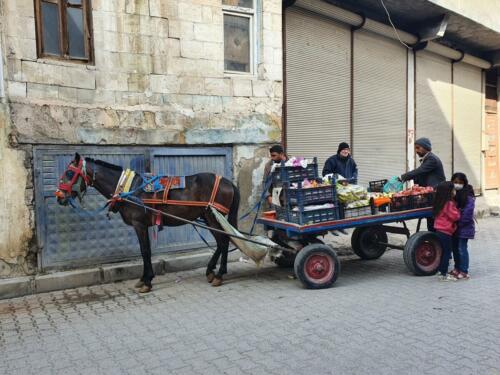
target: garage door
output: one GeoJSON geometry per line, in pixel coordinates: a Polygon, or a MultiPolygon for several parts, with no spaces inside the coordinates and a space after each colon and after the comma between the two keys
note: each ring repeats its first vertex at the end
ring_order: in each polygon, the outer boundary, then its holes
{"type": "Polygon", "coordinates": [[[433,147],[433,151],[442,160],[446,177],[450,179],[452,168],[452,133],[451,129],[452,113],[452,73],[451,60],[425,51],[417,51],[416,56],[416,137],[427,137],[432,141],[433,147]]]}
{"type": "Polygon", "coordinates": [[[287,129],[287,147],[289,155],[318,156],[321,169],[327,158],[336,152],[338,143],[350,140],[350,87],[351,65],[350,28],[323,17],[297,8],[286,8],[286,71],[287,85],[286,89],[287,129]]]}
{"type": "MultiPolygon", "coordinates": [[[[54,194],[58,179],[74,156],[76,150],[85,156],[107,161],[126,168],[131,167],[139,172],[144,172],[146,164],[152,165],[154,171],[177,175],[197,173],[203,171],[218,173],[231,178],[232,153],[231,148],[206,148],[200,149],[160,148],[156,149],[105,147],[40,147],[35,147],[36,218],[38,243],[41,250],[41,267],[45,269],[99,264],[105,262],[124,260],[140,256],[139,245],[133,228],[125,225],[119,215],[113,213],[109,221],[104,213],[92,216],[79,214],[70,208],[58,206],[54,194]]],[[[153,254],[203,247],[203,243],[189,227],[165,228],[153,243],[153,254]]],[[[85,208],[90,211],[95,210],[103,206],[107,200],[90,187],[85,198],[85,208]]]]}
{"type": "Polygon", "coordinates": [[[353,54],[354,65],[353,70],[353,155],[358,165],[359,173],[359,183],[366,186],[369,181],[400,175],[406,171],[406,145],[407,65],[407,50],[401,44],[366,31],[356,31],[354,35],[353,54]]]}
{"type": "Polygon", "coordinates": [[[482,100],[482,73],[481,69],[464,63],[456,63],[453,68],[453,76],[454,90],[453,94],[454,104],[453,108],[454,110],[454,172],[459,171],[465,173],[468,177],[469,181],[476,189],[480,189],[481,185],[481,150],[482,116],[483,109],[482,100]]]}

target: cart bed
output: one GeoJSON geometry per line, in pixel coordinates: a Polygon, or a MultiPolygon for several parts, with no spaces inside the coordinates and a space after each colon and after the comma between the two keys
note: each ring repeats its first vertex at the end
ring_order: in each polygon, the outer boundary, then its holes
{"type": "Polygon", "coordinates": [[[423,208],[419,209],[380,214],[325,222],[306,225],[301,225],[273,219],[263,218],[258,218],[258,223],[277,229],[286,231],[287,235],[312,234],[326,232],[332,230],[344,229],[377,225],[394,222],[401,222],[409,220],[427,218],[432,217],[432,208],[423,208]]]}

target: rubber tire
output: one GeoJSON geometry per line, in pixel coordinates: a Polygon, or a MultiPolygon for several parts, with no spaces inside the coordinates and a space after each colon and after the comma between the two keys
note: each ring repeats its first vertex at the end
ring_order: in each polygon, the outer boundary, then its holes
{"type": "Polygon", "coordinates": [[[354,253],[362,259],[367,260],[372,260],[380,258],[384,254],[386,250],[387,246],[383,245],[377,245],[374,247],[366,247],[369,245],[364,243],[368,237],[366,237],[374,234],[375,232],[378,237],[379,241],[387,243],[388,241],[387,233],[379,226],[372,226],[368,227],[364,227],[356,228],[353,233],[351,239],[351,245],[354,253]]]}
{"type": "Polygon", "coordinates": [[[416,252],[420,244],[427,241],[432,242],[438,248],[440,252],[439,259],[441,259],[442,253],[442,249],[440,244],[439,239],[435,233],[426,231],[422,231],[414,234],[409,238],[405,245],[403,253],[404,261],[408,269],[412,273],[417,276],[430,276],[436,274],[440,261],[436,262],[436,268],[429,270],[423,269],[417,262],[416,256],[416,252]]]}
{"type": "MultiPolygon", "coordinates": [[[[280,257],[278,257],[274,259],[274,263],[280,268],[293,268],[297,254],[298,253],[286,252],[280,257]]],[[[303,241],[306,242],[304,246],[315,243],[321,244],[325,243],[323,241],[317,238],[313,238],[303,241]]]]}
{"type": "Polygon", "coordinates": [[[323,244],[311,244],[306,246],[300,251],[299,251],[295,260],[294,269],[296,277],[300,280],[304,287],[308,289],[322,289],[331,287],[337,279],[340,273],[340,263],[337,255],[335,251],[331,246],[323,244]],[[308,278],[304,269],[307,261],[310,257],[315,254],[328,256],[333,263],[333,273],[330,279],[321,283],[317,283],[308,278]]]}

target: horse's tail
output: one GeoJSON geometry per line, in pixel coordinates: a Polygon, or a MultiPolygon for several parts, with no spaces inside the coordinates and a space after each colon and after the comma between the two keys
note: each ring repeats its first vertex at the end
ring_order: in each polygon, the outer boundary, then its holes
{"type": "Polygon", "coordinates": [[[236,185],[232,183],[234,193],[233,195],[233,199],[229,209],[228,220],[231,225],[236,229],[238,229],[238,212],[240,201],[240,194],[239,190],[236,185]]]}

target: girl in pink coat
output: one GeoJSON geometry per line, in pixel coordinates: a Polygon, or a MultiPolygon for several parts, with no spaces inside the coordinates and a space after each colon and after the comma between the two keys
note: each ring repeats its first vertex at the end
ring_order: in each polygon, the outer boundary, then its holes
{"type": "Polygon", "coordinates": [[[437,186],[433,209],[434,219],[435,219],[434,226],[436,233],[439,237],[442,249],[442,254],[440,264],[438,270],[438,276],[441,281],[455,281],[458,279],[452,274],[448,274],[449,261],[451,256],[453,236],[457,228],[457,223],[460,218],[460,213],[454,200],[456,193],[453,182],[442,182],[437,186]]]}

